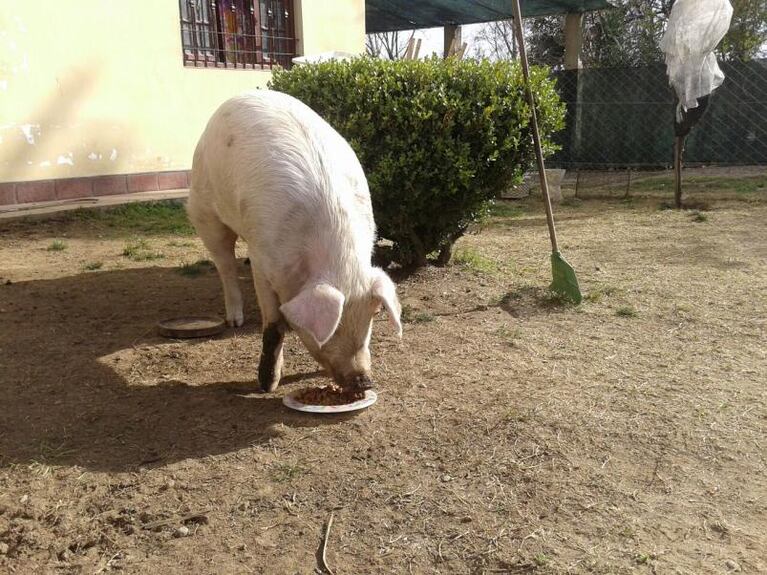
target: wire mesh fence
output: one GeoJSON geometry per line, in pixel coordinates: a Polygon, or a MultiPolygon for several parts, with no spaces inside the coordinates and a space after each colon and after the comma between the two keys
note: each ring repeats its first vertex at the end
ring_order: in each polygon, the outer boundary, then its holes
{"type": "MultiPolygon", "coordinates": [[[[655,199],[667,204],[674,199],[674,173],[672,169],[637,169],[633,167],[620,168],[588,169],[547,169],[550,195],[554,201],[567,201],[571,199],[655,199]]],[[[708,200],[733,199],[750,201],[757,196],[763,197],[767,190],[767,168],[763,166],[734,166],[696,167],[684,167],[682,179],[686,201],[694,198],[696,204],[708,200]]],[[[536,172],[529,172],[522,183],[511,186],[500,194],[499,199],[518,199],[541,195],[540,184],[536,172]]]]}
{"type": "MultiPolygon", "coordinates": [[[[566,128],[555,137],[562,149],[547,162],[550,167],[568,170],[562,185],[563,192],[581,197],[600,196],[621,197],[666,187],[672,194],[675,97],[669,86],[664,65],[655,65],[638,68],[602,68],[554,72],[558,90],[567,107],[566,128]]],[[[743,178],[753,184],[735,187],[749,190],[767,178],[767,59],[748,62],[723,62],[721,66],[725,74],[725,82],[712,96],[705,114],[693,128],[687,139],[684,152],[685,176],[693,179],[697,189],[723,187],[722,181],[743,178]]]]}
{"type": "MultiPolygon", "coordinates": [[[[673,199],[674,191],[674,174],[672,169],[637,169],[629,167],[621,169],[610,169],[594,170],[574,169],[568,171],[561,184],[562,195],[582,199],[599,198],[619,199],[640,198],[652,198],[664,201],[673,199]]],[[[699,200],[714,199],[749,199],[752,195],[767,192],[767,169],[763,166],[688,166],[683,169],[683,179],[686,197],[699,200]]]]}
{"type": "MultiPolygon", "coordinates": [[[[623,201],[646,200],[656,202],[660,206],[674,207],[675,176],[672,169],[637,169],[628,167],[621,169],[597,169],[547,170],[550,194],[554,202],[568,203],[573,201],[594,199],[623,201]]],[[[762,200],[767,192],[767,169],[763,166],[720,166],[716,167],[685,167],[682,175],[685,207],[701,209],[715,201],[730,200],[749,203],[762,200]]],[[[512,186],[500,194],[499,199],[516,200],[530,196],[537,197],[541,195],[540,184],[536,174],[530,172],[522,183],[512,186]]]]}
{"type": "MultiPolygon", "coordinates": [[[[552,165],[569,168],[661,168],[672,164],[673,155],[675,97],[668,83],[663,65],[638,68],[603,68],[555,72],[560,94],[567,106],[566,129],[557,137],[562,149],[551,161],[552,165]]],[[[767,165],[767,59],[748,62],[721,63],[726,82],[713,93],[707,112],[688,136],[685,155],[687,165],[767,165]]]]}

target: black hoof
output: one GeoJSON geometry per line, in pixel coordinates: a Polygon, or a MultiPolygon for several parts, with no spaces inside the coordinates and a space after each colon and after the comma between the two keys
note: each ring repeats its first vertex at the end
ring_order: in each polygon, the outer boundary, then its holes
{"type": "Polygon", "coordinates": [[[373,382],[369,376],[365,375],[356,375],[350,382],[350,386],[352,390],[359,391],[365,391],[373,388],[374,386],[373,382]]]}
{"type": "Polygon", "coordinates": [[[260,387],[260,391],[263,393],[270,393],[276,390],[280,382],[268,381],[261,381],[260,379],[259,383],[260,387]]]}

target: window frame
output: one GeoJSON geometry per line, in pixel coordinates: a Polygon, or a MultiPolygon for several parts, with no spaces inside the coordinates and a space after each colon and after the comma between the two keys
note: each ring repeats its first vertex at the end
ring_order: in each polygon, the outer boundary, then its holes
{"type": "Polygon", "coordinates": [[[287,68],[291,67],[293,57],[297,56],[297,41],[295,30],[294,0],[179,0],[179,9],[183,64],[188,67],[239,69],[271,69],[277,65],[287,68]]]}

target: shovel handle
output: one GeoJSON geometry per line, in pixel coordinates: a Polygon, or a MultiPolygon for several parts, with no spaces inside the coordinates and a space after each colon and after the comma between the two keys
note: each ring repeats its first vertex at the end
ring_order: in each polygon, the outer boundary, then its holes
{"type": "Polygon", "coordinates": [[[534,145],[546,212],[547,220],[553,252],[558,252],[557,238],[551,204],[539,131],[534,96],[530,82],[528,62],[526,53],[520,5],[520,0],[511,0],[514,16],[514,27],[526,89],[527,97],[531,110],[531,119],[534,145]]]}

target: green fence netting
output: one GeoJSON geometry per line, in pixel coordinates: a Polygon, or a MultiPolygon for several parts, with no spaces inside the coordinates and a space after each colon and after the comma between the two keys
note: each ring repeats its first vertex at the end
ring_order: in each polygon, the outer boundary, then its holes
{"type": "MultiPolygon", "coordinates": [[[[673,161],[675,97],[668,84],[664,65],[634,68],[602,68],[555,72],[559,93],[567,105],[566,128],[556,137],[562,148],[550,161],[552,167],[597,169],[631,167],[668,167],[673,161]]],[[[755,60],[748,62],[720,62],[725,78],[725,83],[712,94],[708,110],[688,136],[685,154],[686,164],[727,165],[767,165],[767,60],[755,60]]]]}
{"type": "MultiPolygon", "coordinates": [[[[374,33],[467,24],[503,20],[512,18],[511,2],[507,0],[366,0],[366,33],[374,33]]],[[[529,17],[582,12],[612,7],[608,0],[522,0],[522,12],[524,17],[529,17]]]]}

